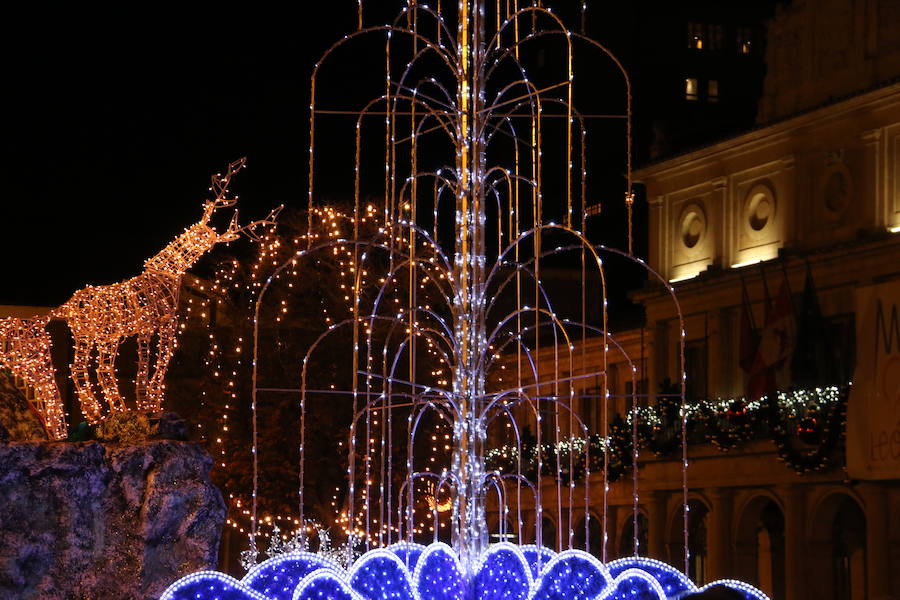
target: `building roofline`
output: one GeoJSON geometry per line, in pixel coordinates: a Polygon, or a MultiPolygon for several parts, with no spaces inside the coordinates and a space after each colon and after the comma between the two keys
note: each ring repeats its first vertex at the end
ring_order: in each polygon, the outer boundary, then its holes
{"type": "Polygon", "coordinates": [[[841,98],[757,127],[743,133],[648,164],[635,170],[633,176],[635,181],[639,183],[642,178],[665,176],[689,163],[729,151],[737,147],[747,146],[746,151],[752,150],[754,146],[764,145],[774,137],[824,118],[831,120],[839,118],[863,106],[873,104],[888,103],[894,100],[900,100],[900,77],[873,89],[841,98]]]}
{"type": "Polygon", "coordinates": [[[0,318],[6,317],[21,318],[26,318],[40,316],[44,316],[50,313],[56,307],[48,306],[14,305],[4,305],[0,304],[0,318]]]}

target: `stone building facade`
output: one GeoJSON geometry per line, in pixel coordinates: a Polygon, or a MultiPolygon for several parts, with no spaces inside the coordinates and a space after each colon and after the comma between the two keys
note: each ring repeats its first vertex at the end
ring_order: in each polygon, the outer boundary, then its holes
{"type": "MultiPolygon", "coordinates": [[[[617,334],[608,355],[609,421],[630,411],[633,392],[638,404],[654,406],[660,401],[661,381],[679,382],[685,372],[688,402],[745,397],[750,375],[743,364],[744,320],[748,314],[763,328],[768,303],[784,286],[793,306],[800,308],[807,279],[813,280],[829,354],[829,381],[853,382],[847,405],[847,436],[835,446],[831,466],[802,473],[785,463],[783,449],[764,434],[724,451],[709,443],[691,444],[688,455],[690,575],[701,581],[732,577],[753,583],[776,599],[900,598],[900,400],[900,361],[878,372],[885,389],[870,381],[872,354],[868,338],[857,348],[865,289],[881,289],[879,335],[888,352],[897,352],[900,330],[895,324],[900,293],[900,213],[900,3],[889,0],[850,2],[800,0],[782,5],[769,27],[766,80],[757,129],[639,169],[635,178],[644,186],[649,207],[649,266],[661,275],[632,296],[646,309],[644,327],[617,334]],[[866,469],[880,451],[886,462],[877,470],[866,469]]],[[[586,547],[584,530],[590,530],[590,550],[600,556],[605,504],[607,560],[632,553],[634,536],[641,542],[640,553],[678,565],[684,562],[682,463],[677,452],[659,458],[645,448],[640,457],[638,515],[635,520],[631,474],[611,484],[605,503],[601,475],[577,483],[570,494],[556,477],[542,477],[544,501],[540,517],[524,508],[521,529],[524,540],[533,540],[539,530],[546,545],[586,547]],[[584,496],[591,518],[585,525],[584,496]]],[[[602,382],[577,383],[578,413],[594,432],[603,428],[595,405],[602,382]]],[[[594,339],[582,349],[593,369],[601,359],[602,341],[594,339]]],[[[540,352],[538,360],[552,362],[551,350],[540,352]]],[[[779,387],[798,387],[789,376],[779,387]]],[[[800,444],[803,453],[815,446],[800,444]]]]}
{"type": "MultiPolygon", "coordinates": [[[[900,279],[900,85],[894,84],[864,93],[641,170],[637,176],[645,184],[650,205],[650,262],[676,289],[684,318],[686,369],[703,378],[700,396],[726,398],[744,395],[747,377],[740,366],[742,294],[746,288],[757,324],[764,322],[763,298],[786,280],[797,305],[808,270],[814,278],[818,299],[838,360],[835,367],[851,378],[860,352],[854,351],[857,295],[861,287],[900,279]],[[692,369],[691,356],[699,356],[702,367],[692,369]]],[[[824,472],[799,476],[780,462],[771,442],[756,441],[729,455],[705,447],[692,451],[689,485],[706,520],[707,545],[704,578],[737,577],[759,584],[777,598],[885,598],[900,595],[900,470],[891,479],[861,480],[840,464],[824,472]]],[[[640,293],[652,338],[648,380],[679,377],[679,320],[666,294],[648,289],[640,293]]],[[[644,478],[651,490],[649,554],[670,559],[671,519],[678,502],[670,481],[664,485],[650,473],[664,465],[646,464],[644,478]]],[[[854,417],[853,403],[864,401],[855,391],[849,398],[850,426],[854,417]]]]}

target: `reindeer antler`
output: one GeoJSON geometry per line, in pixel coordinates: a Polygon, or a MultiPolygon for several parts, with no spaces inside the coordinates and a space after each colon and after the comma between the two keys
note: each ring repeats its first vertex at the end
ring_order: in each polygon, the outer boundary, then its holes
{"type": "Polygon", "coordinates": [[[270,225],[274,225],[279,214],[285,205],[279,205],[269,213],[265,219],[254,221],[242,227],[238,227],[238,211],[236,210],[225,233],[236,235],[242,233],[254,241],[260,241],[260,235],[256,231],[257,228],[270,225]]]}
{"type": "Polygon", "coordinates": [[[211,177],[211,191],[214,191],[216,200],[220,200],[225,199],[228,187],[233,176],[239,171],[246,166],[246,157],[243,157],[228,164],[228,168],[224,176],[218,173],[211,177]]]}
{"type": "Polygon", "coordinates": [[[214,193],[214,199],[205,202],[204,221],[208,221],[216,209],[220,208],[233,206],[237,202],[237,197],[231,198],[227,197],[228,188],[234,175],[246,166],[246,156],[230,163],[225,174],[217,173],[211,177],[211,185],[209,190],[214,193]]]}

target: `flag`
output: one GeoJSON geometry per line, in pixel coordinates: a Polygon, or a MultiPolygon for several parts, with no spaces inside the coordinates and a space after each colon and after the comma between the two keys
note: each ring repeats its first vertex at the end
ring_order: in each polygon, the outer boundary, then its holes
{"type": "Polygon", "coordinates": [[[765,274],[764,263],[759,263],[763,292],[763,323],[764,327],[771,321],[772,302],[769,291],[765,274]]]}
{"type": "Polygon", "coordinates": [[[822,315],[816,291],[811,268],[807,261],[805,282],[797,321],[795,350],[791,366],[794,383],[801,388],[814,388],[836,383],[837,370],[829,341],[829,333],[826,321],[822,315]]]}
{"type": "Polygon", "coordinates": [[[747,394],[750,401],[772,393],[779,389],[788,389],[790,382],[790,368],[794,350],[795,328],[794,308],[786,272],[779,292],[774,301],[770,297],[765,275],[761,264],[761,273],[764,295],[764,309],[765,319],[763,328],[758,334],[757,350],[751,362],[748,353],[745,357],[743,345],[741,354],[742,366],[749,363],[747,394]]]}
{"type": "MultiPolygon", "coordinates": [[[[775,385],[772,376],[772,371],[760,352],[760,346],[762,339],[762,333],[754,328],[754,334],[755,342],[752,347],[748,344],[744,355],[745,349],[742,345],[741,360],[748,366],[746,370],[748,375],[747,386],[747,401],[754,401],[774,391],[775,385]]],[[[763,289],[763,296],[764,330],[771,317],[771,302],[763,265],[759,264],[763,289]]],[[[752,319],[748,298],[746,310],[752,319]]]]}
{"type": "Polygon", "coordinates": [[[747,387],[747,401],[754,401],[775,391],[777,387],[775,379],[775,374],[771,366],[767,365],[763,356],[758,350],[754,356],[754,360],[749,375],[747,387]]]}
{"type": "Polygon", "coordinates": [[[791,364],[794,352],[796,334],[795,313],[786,272],[780,289],[768,312],[765,325],[760,335],[759,352],[759,360],[761,368],[771,371],[769,381],[774,387],[770,391],[777,389],[787,390],[791,382],[791,364]]]}

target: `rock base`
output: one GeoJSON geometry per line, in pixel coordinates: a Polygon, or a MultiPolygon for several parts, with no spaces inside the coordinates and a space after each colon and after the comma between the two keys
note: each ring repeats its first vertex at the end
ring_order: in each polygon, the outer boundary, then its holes
{"type": "Polygon", "coordinates": [[[167,585],[189,572],[215,567],[220,536],[226,509],[221,495],[208,478],[212,460],[196,443],[163,440],[130,445],[104,444],[96,442],[72,443],[27,442],[0,444],[0,598],[59,600],[148,600],[158,598],[167,585]]]}

